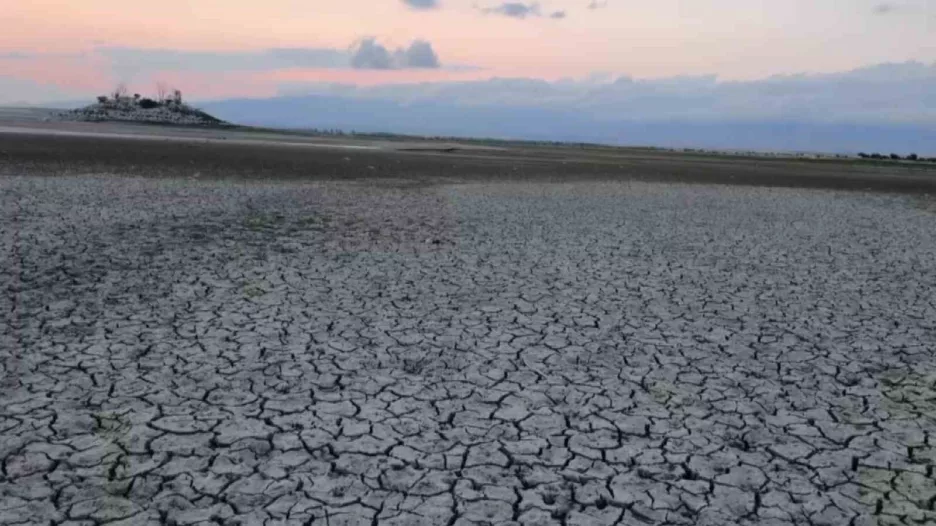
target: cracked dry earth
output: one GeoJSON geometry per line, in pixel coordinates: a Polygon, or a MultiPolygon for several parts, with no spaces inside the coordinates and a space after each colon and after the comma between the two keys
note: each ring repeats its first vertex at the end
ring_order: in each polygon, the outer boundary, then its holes
{"type": "Polygon", "coordinates": [[[936,231],[933,213],[909,197],[787,189],[596,183],[570,185],[492,184],[422,186],[400,183],[238,183],[81,176],[52,178],[24,177],[0,179],[2,310],[0,440],[0,524],[285,524],[849,525],[935,523],[936,413],[936,231]]]}

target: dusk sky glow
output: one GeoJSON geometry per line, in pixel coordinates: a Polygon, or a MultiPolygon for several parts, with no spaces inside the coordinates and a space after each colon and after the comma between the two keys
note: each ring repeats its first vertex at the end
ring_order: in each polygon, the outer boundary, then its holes
{"type": "Polygon", "coordinates": [[[124,2],[118,7],[110,0],[34,0],[9,2],[0,13],[0,101],[65,98],[108,89],[120,81],[142,91],[159,79],[183,86],[196,97],[273,96],[285,82],[338,82],[365,85],[412,82],[462,81],[506,77],[554,80],[626,75],[636,78],[715,75],[721,80],[749,80],[787,74],[840,72],[875,64],[914,61],[930,64],[936,59],[936,1],[912,0],[886,4],[869,0],[664,0],[641,3],[632,1],[546,0],[536,3],[471,0],[304,0],[223,0],[124,2]],[[405,57],[413,42],[422,42],[438,59],[439,67],[409,67],[405,57]],[[351,67],[352,47],[370,37],[386,62],[358,61],[365,67],[351,67]],[[275,54],[285,48],[294,54],[275,54]]]}

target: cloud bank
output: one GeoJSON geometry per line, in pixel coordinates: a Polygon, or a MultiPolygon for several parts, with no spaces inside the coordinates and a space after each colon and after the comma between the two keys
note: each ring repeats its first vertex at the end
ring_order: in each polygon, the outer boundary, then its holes
{"type": "Polygon", "coordinates": [[[430,41],[416,40],[406,46],[391,50],[374,38],[367,37],[359,40],[347,49],[325,48],[274,48],[251,51],[197,51],[109,46],[98,47],[83,53],[63,54],[41,54],[12,51],[0,54],[0,72],[4,63],[50,59],[67,60],[77,66],[90,69],[97,65],[106,65],[117,79],[126,80],[156,72],[196,73],[206,75],[236,72],[257,72],[296,69],[367,69],[388,70],[411,69],[437,69],[443,66],[430,41]]]}
{"type": "Polygon", "coordinates": [[[357,99],[401,101],[409,104],[448,103],[466,106],[505,105],[573,111],[598,120],[620,116],[642,120],[707,120],[727,118],[739,120],[805,120],[819,122],[907,122],[936,124],[936,64],[908,63],[884,64],[841,73],[808,75],[775,76],[753,81],[719,81],[716,76],[677,77],[656,79],[636,79],[629,77],[596,76],[587,80],[564,80],[553,82],[535,79],[499,78],[483,81],[361,87],[318,84],[298,84],[284,87],[287,94],[332,95],[340,94],[357,99]]]}
{"type": "Polygon", "coordinates": [[[833,151],[879,150],[936,155],[936,65],[909,63],[879,65],[838,74],[778,76],[757,81],[723,82],[712,76],[644,80],[627,78],[548,82],[534,79],[493,79],[485,81],[362,87],[320,84],[283,86],[286,96],[272,99],[223,101],[210,106],[220,117],[245,123],[293,127],[320,127],[433,135],[478,136],[690,147],[833,151]]]}
{"type": "MultiPolygon", "coordinates": [[[[219,117],[244,123],[294,127],[319,127],[445,135],[472,135],[639,144],[795,149],[820,149],[824,150],[885,149],[901,153],[936,153],[936,65],[916,62],[882,64],[840,73],[775,76],[753,81],[720,81],[715,75],[650,79],[594,75],[584,80],[548,81],[524,78],[497,78],[479,81],[381,85],[369,87],[315,83],[282,84],[289,75],[266,74],[324,68],[375,70],[411,70],[442,67],[431,43],[418,40],[394,50],[369,37],[347,50],[308,48],[281,48],[244,52],[196,52],[108,47],[95,50],[94,57],[113,70],[115,79],[124,80],[136,73],[175,72],[181,80],[190,75],[208,86],[226,77],[248,79],[268,93],[278,84],[284,97],[252,101],[241,100],[218,103],[219,117]]],[[[18,66],[37,59],[36,53],[8,52],[0,56],[0,84],[0,103],[87,100],[77,88],[15,78],[18,66]]],[[[97,69],[71,68],[96,74],[84,80],[83,89],[96,89],[97,69]]],[[[49,56],[56,61],[79,61],[88,59],[79,54],[49,56]]]]}
{"type": "Polygon", "coordinates": [[[153,71],[171,71],[209,73],[221,73],[235,71],[265,71],[295,68],[350,68],[349,55],[345,50],[322,48],[276,48],[254,51],[193,51],[120,47],[99,47],[88,54],[103,57],[109,64],[117,77],[131,77],[137,74],[153,71]]]}

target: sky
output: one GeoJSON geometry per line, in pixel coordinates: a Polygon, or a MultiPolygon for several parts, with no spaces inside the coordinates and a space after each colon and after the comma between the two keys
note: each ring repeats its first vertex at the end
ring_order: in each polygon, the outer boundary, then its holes
{"type": "Polygon", "coordinates": [[[936,0],[548,0],[169,0],[116,3],[112,0],[13,0],[0,9],[0,104],[40,104],[85,100],[125,84],[130,91],[153,96],[158,81],[181,90],[188,99],[201,102],[288,97],[340,97],[342,101],[382,101],[388,107],[412,104],[569,112],[599,122],[611,117],[645,121],[680,120],[848,123],[936,127],[936,0]]]}
{"type": "Polygon", "coordinates": [[[474,80],[499,76],[553,80],[604,75],[644,78],[710,75],[726,80],[749,80],[784,74],[839,72],[881,63],[936,60],[936,0],[783,0],[653,0],[542,0],[538,2],[500,2],[488,0],[173,0],[116,3],[111,0],[34,0],[8,3],[0,12],[0,85],[6,92],[0,100],[42,98],[101,91],[123,81],[134,90],[145,91],[159,79],[180,85],[198,98],[275,95],[284,82],[340,82],[360,85],[474,80]],[[343,55],[370,43],[391,57],[415,43],[438,59],[434,63],[351,61],[343,55]],[[293,51],[293,57],[272,56],[283,50],[293,51]]]}

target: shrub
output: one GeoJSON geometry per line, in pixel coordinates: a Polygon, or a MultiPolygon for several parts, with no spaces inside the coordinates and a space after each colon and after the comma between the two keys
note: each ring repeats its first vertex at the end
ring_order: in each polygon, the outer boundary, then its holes
{"type": "Polygon", "coordinates": [[[859,158],[866,159],[870,157],[867,153],[861,152],[860,152],[857,154],[859,158]]]}
{"type": "Polygon", "coordinates": [[[139,102],[139,106],[144,109],[150,109],[159,107],[160,103],[152,99],[148,98],[142,98],[139,102]]]}
{"type": "Polygon", "coordinates": [[[107,102],[108,101],[108,97],[104,95],[102,95],[97,97],[97,101],[102,104],[107,102]]]}
{"type": "Polygon", "coordinates": [[[907,160],[913,161],[917,161],[919,160],[919,156],[913,152],[906,157],[907,160]]]}
{"type": "Polygon", "coordinates": [[[902,158],[900,155],[893,153],[888,157],[893,160],[901,160],[902,158]]]}

